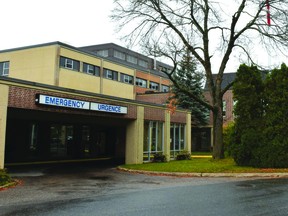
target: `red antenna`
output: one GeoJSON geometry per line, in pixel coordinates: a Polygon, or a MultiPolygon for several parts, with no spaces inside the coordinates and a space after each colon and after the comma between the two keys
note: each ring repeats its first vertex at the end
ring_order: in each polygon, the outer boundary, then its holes
{"type": "Polygon", "coordinates": [[[269,0],[266,0],[267,15],[267,23],[269,27],[271,24],[270,8],[269,0]]]}

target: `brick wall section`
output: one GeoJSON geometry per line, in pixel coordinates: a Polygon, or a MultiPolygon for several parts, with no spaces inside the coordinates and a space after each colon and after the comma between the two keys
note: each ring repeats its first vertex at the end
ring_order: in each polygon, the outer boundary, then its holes
{"type": "Polygon", "coordinates": [[[177,110],[175,113],[171,114],[170,121],[172,123],[185,123],[186,121],[186,113],[181,112],[177,112],[177,110]]]}
{"type": "MultiPolygon", "coordinates": [[[[53,92],[48,90],[41,90],[29,88],[20,87],[16,86],[10,86],[9,90],[9,94],[8,107],[33,110],[64,113],[69,114],[77,114],[103,117],[129,119],[137,119],[137,106],[132,104],[128,104],[119,102],[112,102],[108,100],[93,98],[82,96],[78,96],[72,95],[68,93],[53,92]],[[109,104],[113,105],[126,106],[128,107],[128,114],[122,115],[110,113],[101,112],[85,110],[72,109],[53,106],[41,105],[36,104],[35,101],[36,94],[40,94],[49,95],[57,97],[68,98],[99,103],[109,104]]],[[[144,116],[145,120],[161,121],[165,122],[165,113],[166,109],[148,106],[144,106],[145,113],[144,116]]],[[[178,112],[177,111],[173,114],[171,114],[171,122],[176,123],[186,123],[186,113],[178,112]]]]}
{"type": "Polygon", "coordinates": [[[145,120],[162,121],[164,122],[165,120],[165,109],[158,109],[151,107],[145,107],[144,110],[144,118],[145,120]]]}
{"type": "Polygon", "coordinates": [[[153,103],[158,104],[162,104],[162,105],[167,103],[167,101],[170,95],[170,93],[152,93],[150,94],[136,95],[136,100],[140,101],[153,103]]]}
{"type": "Polygon", "coordinates": [[[106,117],[112,117],[128,119],[136,119],[137,113],[136,105],[134,105],[118,102],[112,102],[108,100],[101,100],[83,96],[76,96],[64,93],[58,93],[35,89],[18,87],[14,86],[10,86],[9,91],[9,97],[8,106],[11,107],[24,109],[37,110],[53,112],[57,112],[71,114],[81,114],[97,116],[106,117]],[[47,105],[37,105],[35,102],[36,93],[41,94],[49,95],[57,97],[69,98],[79,100],[115,105],[124,106],[128,106],[128,113],[123,115],[101,112],[85,110],[72,109],[66,108],[46,106],[47,105]]]}
{"type": "MultiPolygon", "coordinates": [[[[223,96],[223,100],[227,101],[226,102],[226,114],[227,115],[223,116],[223,123],[224,125],[230,123],[228,122],[234,121],[233,108],[233,92],[232,90],[227,90],[223,96]]],[[[209,92],[205,91],[204,94],[205,98],[209,101],[211,101],[211,97],[209,93],[209,92]]],[[[209,124],[212,125],[213,125],[213,115],[211,111],[210,114],[210,119],[209,124]]]]}

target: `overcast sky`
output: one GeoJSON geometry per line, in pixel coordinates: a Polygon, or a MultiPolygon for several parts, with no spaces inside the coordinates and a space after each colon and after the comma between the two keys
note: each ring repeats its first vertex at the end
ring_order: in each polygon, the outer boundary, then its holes
{"type": "Polygon", "coordinates": [[[60,41],[75,46],[81,46],[113,42],[122,45],[113,31],[115,23],[110,22],[109,16],[113,7],[113,0],[26,0],[3,0],[1,3],[1,8],[0,17],[1,23],[0,50],[24,46],[44,43],[56,41],[60,41]]]}
{"type": "MultiPolygon", "coordinates": [[[[116,34],[114,31],[116,23],[111,22],[109,16],[114,6],[112,0],[26,0],[2,0],[0,16],[1,23],[0,50],[51,42],[58,41],[77,47],[112,42],[124,47],[126,45],[119,39],[121,35],[116,34]]],[[[227,66],[227,72],[235,72],[239,66],[239,61],[231,61],[227,66]]],[[[261,53],[258,59],[267,63],[268,58],[265,54],[261,53]]],[[[134,49],[134,51],[140,51],[134,49]]]]}

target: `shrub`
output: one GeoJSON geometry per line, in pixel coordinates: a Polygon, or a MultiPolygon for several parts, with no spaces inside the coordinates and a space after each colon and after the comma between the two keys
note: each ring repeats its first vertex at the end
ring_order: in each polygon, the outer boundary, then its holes
{"type": "Polygon", "coordinates": [[[12,180],[10,176],[4,171],[6,170],[1,170],[0,168],[0,186],[2,186],[6,184],[11,182],[12,180]]]}
{"type": "Polygon", "coordinates": [[[176,157],[176,160],[191,160],[191,153],[188,151],[182,151],[178,153],[176,157]]]}
{"type": "Polygon", "coordinates": [[[228,156],[231,156],[231,150],[232,146],[235,142],[235,131],[234,122],[231,122],[224,126],[223,127],[223,141],[225,154],[228,156]]]}
{"type": "Polygon", "coordinates": [[[166,154],[165,156],[163,153],[159,152],[160,153],[155,153],[152,161],[155,162],[167,162],[166,154]]]}

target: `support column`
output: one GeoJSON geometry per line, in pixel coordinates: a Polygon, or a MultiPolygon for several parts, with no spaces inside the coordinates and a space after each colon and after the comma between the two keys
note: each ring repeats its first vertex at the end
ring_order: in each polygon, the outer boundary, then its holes
{"type": "Polygon", "coordinates": [[[0,93],[1,91],[0,98],[0,169],[4,169],[5,149],[6,129],[7,112],[8,104],[8,99],[9,87],[5,85],[0,84],[0,93]]]}
{"type": "Polygon", "coordinates": [[[143,147],[144,137],[143,139],[144,133],[144,107],[138,106],[137,109],[137,119],[132,122],[127,126],[126,133],[126,143],[125,164],[139,164],[143,163],[143,147]]]}
{"type": "Polygon", "coordinates": [[[186,137],[185,136],[186,143],[185,150],[189,151],[190,153],[191,151],[192,146],[191,140],[192,136],[191,138],[191,131],[192,133],[191,126],[191,113],[187,113],[186,118],[186,129],[185,133],[186,137]]]}
{"type": "Polygon", "coordinates": [[[167,161],[170,161],[170,112],[167,110],[165,110],[165,115],[164,132],[164,147],[163,152],[166,156],[167,157],[167,161]]]}

